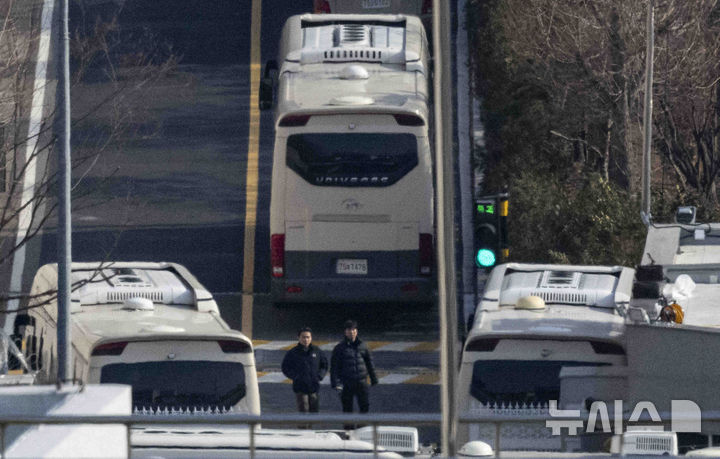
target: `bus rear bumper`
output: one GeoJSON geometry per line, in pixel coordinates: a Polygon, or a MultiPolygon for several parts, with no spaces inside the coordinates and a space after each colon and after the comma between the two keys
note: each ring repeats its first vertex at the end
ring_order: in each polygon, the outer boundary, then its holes
{"type": "Polygon", "coordinates": [[[354,303],[358,302],[369,303],[393,302],[412,303],[432,303],[436,300],[435,277],[417,277],[415,278],[376,279],[292,279],[276,278],[271,279],[271,295],[274,303],[354,303]]]}

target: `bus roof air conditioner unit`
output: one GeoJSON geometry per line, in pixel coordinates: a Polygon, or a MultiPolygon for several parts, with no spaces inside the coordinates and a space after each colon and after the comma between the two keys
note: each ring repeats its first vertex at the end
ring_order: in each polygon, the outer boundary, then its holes
{"type": "Polygon", "coordinates": [[[548,304],[561,304],[606,307],[611,308],[615,306],[615,292],[618,279],[615,275],[600,273],[587,273],[575,271],[543,270],[541,271],[517,271],[506,274],[500,300],[502,305],[515,305],[518,299],[528,296],[535,296],[541,298],[548,304]]]}

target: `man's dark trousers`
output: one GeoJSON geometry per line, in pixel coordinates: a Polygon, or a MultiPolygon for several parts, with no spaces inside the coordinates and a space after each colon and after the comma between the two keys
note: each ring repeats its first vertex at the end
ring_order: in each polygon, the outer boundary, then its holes
{"type": "Polygon", "coordinates": [[[360,413],[367,413],[369,410],[368,383],[364,380],[358,380],[356,381],[344,381],[343,388],[341,394],[341,401],[343,409],[343,412],[353,412],[353,401],[356,396],[357,398],[360,413]]]}

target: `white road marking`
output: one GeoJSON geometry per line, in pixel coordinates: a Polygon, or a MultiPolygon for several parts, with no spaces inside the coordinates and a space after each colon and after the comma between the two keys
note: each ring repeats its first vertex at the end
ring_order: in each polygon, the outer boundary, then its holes
{"type": "Polygon", "coordinates": [[[391,373],[379,379],[379,384],[400,384],[411,378],[417,376],[413,374],[397,374],[391,373]]]}
{"type": "MultiPolygon", "coordinates": [[[[45,95],[45,90],[48,83],[46,79],[52,33],[52,23],[54,4],[54,0],[44,0],[41,19],[41,28],[35,74],[28,133],[24,159],[27,167],[24,175],[16,240],[16,246],[26,238],[32,222],[33,206],[32,201],[35,190],[36,172],[36,150],[41,129],[45,95]]],[[[22,278],[25,262],[26,245],[22,244],[14,254],[11,274],[10,287],[10,293],[20,293],[22,288],[22,278]]],[[[11,312],[5,316],[4,330],[8,334],[12,333],[15,313],[11,312]]],[[[7,311],[17,310],[19,300],[10,300],[7,305],[7,311]]]]}
{"type": "MultiPolygon", "coordinates": [[[[389,373],[379,378],[378,382],[382,385],[392,385],[403,384],[406,382],[419,376],[417,373],[389,373]]],[[[266,372],[268,373],[263,372],[258,377],[258,383],[275,383],[290,384],[293,382],[287,378],[279,371],[266,372]]],[[[427,373],[425,373],[431,375],[427,383],[416,382],[413,384],[435,385],[439,385],[439,377],[437,372],[427,373]]],[[[326,386],[330,385],[330,379],[329,375],[327,375],[320,383],[321,385],[326,386]]]]}
{"type": "Polygon", "coordinates": [[[284,374],[277,372],[271,372],[273,373],[268,373],[258,378],[258,383],[282,383],[289,382],[284,374]]]}
{"type": "Polygon", "coordinates": [[[271,341],[265,344],[261,344],[254,346],[255,350],[280,350],[287,347],[292,345],[297,344],[297,341],[271,341]]]}
{"type": "MultiPolygon", "coordinates": [[[[372,352],[400,352],[412,350],[417,347],[427,344],[430,348],[423,350],[426,352],[437,352],[440,345],[432,342],[404,341],[399,341],[381,345],[377,345],[375,341],[365,341],[365,344],[372,348],[372,352]]],[[[272,340],[268,342],[261,341],[253,346],[257,350],[277,350],[288,349],[297,343],[297,341],[272,340]]],[[[331,352],[338,342],[334,341],[325,343],[319,345],[320,349],[327,352],[331,352]]],[[[424,351],[414,350],[418,352],[424,351]]]]}
{"type": "Polygon", "coordinates": [[[392,342],[392,343],[379,347],[375,348],[372,352],[385,351],[403,351],[409,348],[421,344],[418,342],[392,342]]]}

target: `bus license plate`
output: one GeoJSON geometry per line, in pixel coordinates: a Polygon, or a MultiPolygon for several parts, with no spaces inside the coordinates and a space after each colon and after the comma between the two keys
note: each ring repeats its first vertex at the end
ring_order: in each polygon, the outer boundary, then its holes
{"type": "Polygon", "coordinates": [[[365,9],[370,9],[385,8],[390,6],[391,2],[391,0],[363,0],[362,3],[362,7],[365,9]]]}
{"type": "Polygon", "coordinates": [[[336,270],[337,274],[364,275],[368,273],[367,259],[338,259],[336,265],[336,270]]]}

